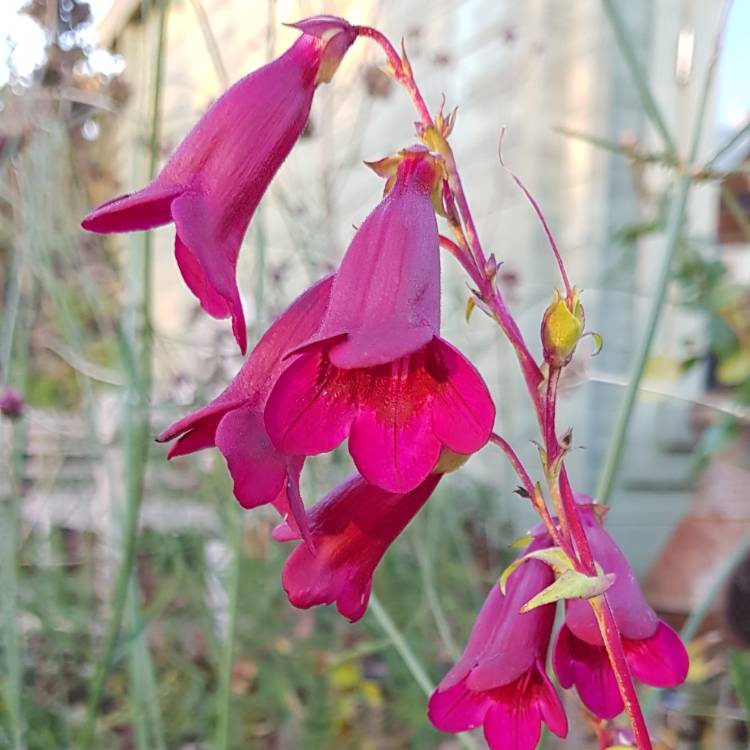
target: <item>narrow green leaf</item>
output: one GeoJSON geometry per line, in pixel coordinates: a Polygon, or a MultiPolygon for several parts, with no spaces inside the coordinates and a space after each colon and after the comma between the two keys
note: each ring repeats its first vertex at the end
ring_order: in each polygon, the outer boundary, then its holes
{"type": "Polygon", "coordinates": [[[746,721],[750,721],[750,654],[732,650],[729,655],[729,664],[732,683],[745,713],[746,721]]]}

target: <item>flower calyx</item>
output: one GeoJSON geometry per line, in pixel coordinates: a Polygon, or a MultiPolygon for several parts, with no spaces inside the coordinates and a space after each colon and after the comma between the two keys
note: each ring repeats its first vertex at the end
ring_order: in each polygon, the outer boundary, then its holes
{"type": "Polygon", "coordinates": [[[444,216],[442,200],[442,180],[444,172],[443,161],[438,154],[421,145],[415,145],[375,161],[364,161],[365,165],[374,171],[377,175],[386,179],[384,190],[384,195],[388,194],[394,186],[400,166],[407,160],[419,161],[432,167],[432,175],[428,169],[423,168],[425,175],[424,181],[431,184],[431,191],[433,207],[439,215],[444,216]]]}
{"type": "Polygon", "coordinates": [[[432,473],[440,474],[453,473],[462,467],[470,458],[472,454],[460,454],[444,448],[432,473]]]}

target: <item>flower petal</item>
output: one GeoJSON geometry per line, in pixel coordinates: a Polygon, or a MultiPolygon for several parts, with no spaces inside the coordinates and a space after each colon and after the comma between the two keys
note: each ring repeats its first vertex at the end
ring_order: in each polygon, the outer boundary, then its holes
{"type": "Polygon", "coordinates": [[[579,696],[586,707],[597,716],[603,719],[611,719],[618,715],[624,707],[606,651],[603,646],[592,645],[576,637],[567,626],[563,625],[558,634],[553,656],[553,664],[555,673],[561,686],[566,689],[575,686],[579,696]]]}
{"type": "Polygon", "coordinates": [[[456,733],[473,729],[481,725],[493,704],[491,699],[485,693],[474,693],[466,688],[464,681],[460,681],[446,689],[438,688],[431,696],[428,703],[428,717],[432,724],[438,729],[445,732],[456,733]]]}
{"type": "Polygon", "coordinates": [[[224,414],[224,410],[204,418],[196,422],[195,427],[191,429],[181,436],[168,450],[167,455],[167,460],[177,457],[190,454],[214,446],[215,444],[215,436],[216,430],[224,414]]]}
{"type": "Polygon", "coordinates": [[[241,408],[228,412],[218,425],[215,438],[216,446],[225,458],[234,482],[234,494],[242,506],[248,509],[272,502],[285,486],[287,471],[286,458],[275,449],[265,430],[261,415],[257,411],[250,408],[241,408]]]}
{"type": "Polygon", "coordinates": [[[185,192],[172,203],[172,214],[176,227],[175,252],[185,281],[199,300],[202,306],[210,315],[220,318],[231,316],[234,333],[242,352],[246,352],[247,336],[245,321],[236,281],[236,268],[240,245],[249,220],[228,227],[220,223],[222,216],[218,207],[211,206],[205,198],[195,193],[185,192]]]}
{"type": "Polygon", "coordinates": [[[359,471],[368,481],[390,492],[408,492],[424,481],[436,465],[440,457],[441,445],[432,432],[429,413],[425,410],[415,411],[407,422],[402,422],[399,414],[410,395],[401,391],[402,381],[395,381],[388,398],[377,412],[373,409],[363,409],[352,424],[349,440],[349,450],[359,471]]]}
{"type": "Polygon", "coordinates": [[[224,394],[202,408],[179,420],[161,432],[156,438],[157,442],[168,442],[180,436],[176,444],[172,446],[167,455],[168,458],[185,455],[214,445],[215,433],[219,423],[227,412],[244,404],[242,398],[224,398],[224,394]]]}
{"type": "Polygon", "coordinates": [[[534,703],[528,703],[520,701],[509,703],[495,703],[488,711],[484,721],[484,734],[490,750],[535,750],[541,735],[541,717],[539,707],[534,703]]]}
{"type": "Polygon", "coordinates": [[[208,280],[200,263],[177,233],[175,239],[175,257],[182,276],[189,289],[198,299],[202,308],[211,316],[218,319],[227,318],[232,314],[227,300],[215,291],[208,280]]]}
{"type": "Polygon", "coordinates": [[[640,641],[624,639],[623,643],[628,663],[634,675],[643,682],[654,687],[673,687],[682,683],[686,679],[689,667],[689,656],[678,634],[661,620],[656,631],[651,637],[640,641]]]}
{"type": "MultiPolygon", "coordinates": [[[[308,546],[300,545],[292,552],[282,570],[282,584],[293,606],[303,608],[336,602],[338,611],[352,622],[360,619],[366,610],[371,590],[373,573],[388,548],[429,498],[440,479],[440,475],[432,475],[413,492],[405,494],[389,493],[366,482],[362,477],[353,476],[307,511],[311,541],[308,546]]],[[[296,536],[288,523],[276,528],[274,539],[287,540],[296,536]]]]}
{"type": "Polygon", "coordinates": [[[305,508],[299,488],[301,471],[304,463],[304,457],[292,456],[286,456],[286,485],[274,502],[274,505],[284,520],[285,524],[294,531],[296,537],[302,539],[310,552],[314,553],[315,549],[309,526],[305,508]]]}
{"type": "Polygon", "coordinates": [[[495,416],[495,407],[484,381],[474,366],[456,349],[442,339],[436,339],[434,344],[443,362],[448,374],[445,383],[436,392],[432,412],[432,422],[435,435],[448,448],[456,453],[465,454],[474,453],[486,444],[493,427],[495,416]]]}
{"type": "Polygon", "coordinates": [[[544,668],[544,664],[538,660],[536,665],[537,673],[541,681],[538,686],[536,697],[540,710],[542,718],[552,732],[562,738],[567,737],[568,723],[563,704],[557,691],[552,684],[544,668]]]}
{"type": "Polygon", "coordinates": [[[542,661],[538,660],[528,671],[513,682],[503,687],[487,693],[492,699],[494,704],[485,717],[484,726],[485,736],[491,748],[517,748],[521,750],[535,750],[541,733],[541,721],[545,720],[552,731],[563,738],[567,733],[567,719],[558,695],[545,673],[542,661]]]}
{"type": "Polygon", "coordinates": [[[108,233],[146,230],[172,222],[171,206],[173,201],[185,191],[185,186],[177,184],[160,184],[157,180],[142,190],[109,200],[87,215],[82,222],[82,227],[90,232],[108,233]]]}
{"type": "Polygon", "coordinates": [[[314,351],[299,355],[278,378],[267,401],[264,415],[267,431],[276,447],[284,453],[295,455],[313,455],[333,450],[346,438],[352,421],[357,413],[357,406],[346,398],[337,398],[338,392],[329,390],[335,383],[336,371],[328,365],[324,352],[314,351]]]}

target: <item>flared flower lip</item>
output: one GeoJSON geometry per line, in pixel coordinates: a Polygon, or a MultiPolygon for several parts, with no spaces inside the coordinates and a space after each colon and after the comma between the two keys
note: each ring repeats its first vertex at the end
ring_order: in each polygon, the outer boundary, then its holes
{"type": "Polygon", "coordinates": [[[266,403],[265,418],[268,434],[281,451],[293,454],[310,455],[331,451],[348,437],[350,453],[360,473],[373,484],[391,492],[408,492],[417,487],[435,468],[444,448],[460,455],[469,455],[481,449],[489,439],[495,416],[495,408],[484,381],[470,362],[444,340],[435,337],[423,350],[389,365],[351,370],[333,367],[325,351],[312,351],[301,355],[281,374],[266,403]]]}

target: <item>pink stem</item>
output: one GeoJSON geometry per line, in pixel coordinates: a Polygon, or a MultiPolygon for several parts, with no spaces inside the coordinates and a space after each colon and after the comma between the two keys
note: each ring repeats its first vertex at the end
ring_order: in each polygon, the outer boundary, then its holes
{"type": "Polygon", "coordinates": [[[619,630],[606,594],[589,600],[596,616],[613,672],[633,731],[635,742],[639,750],[652,750],[652,744],[641,708],[639,700],[625,655],[619,630]]]}
{"type": "Polygon", "coordinates": [[[439,240],[440,246],[452,254],[461,265],[466,272],[475,283],[480,284],[481,282],[475,267],[471,264],[470,259],[458,244],[443,235],[439,235],[439,240]]]}
{"type": "Polygon", "coordinates": [[[366,26],[354,26],[355,30],[358,36],[366,37],[376,42],[384,51],[396,78],[408,91],[423,122],[427,126],[433,125],[433,120],[423,97],[411,72],[406,70],[400,55],[387,37],[377,30],[366,26]]]}
{"type": "MultiPolygon", "coordinates": [[[[637,747],[641,750],[653,750],[631,673],[625,655],[618,627],[606,594],[589,601],[595,614],[615,678],[636,739],[637,747]]],[[[567,527],[580,557],[580,561],[585,573],[591,576],[597,575],[595,562],[578,511],[565,468],[561,468],[559,484],[562,500],[561,527],[567,527]]],[[[560,456],[561,447],[556,433],[555,418],[556,389],[560,373],[560,368],[550,368],[544,419],[545,440],[549,466],[560,456]]]]}
{"type": "Polygon", "coordinates": [[[533,506],[539,514],[548,532],[557,546],[561,548],[570,556],[572,551],[566,541],[561,537],[556,525],[549,512],[543,498],[539,498],[536,488],[520,459],[510,444],[498,434],[492,433],[490,437],[491,442],[498,446],[505,454],[528,494],[533,506]]]}

